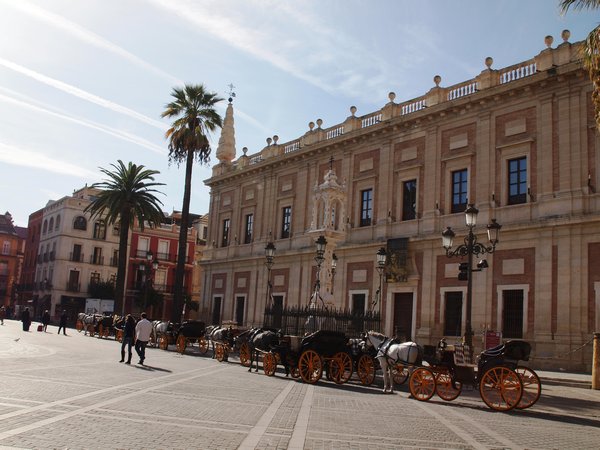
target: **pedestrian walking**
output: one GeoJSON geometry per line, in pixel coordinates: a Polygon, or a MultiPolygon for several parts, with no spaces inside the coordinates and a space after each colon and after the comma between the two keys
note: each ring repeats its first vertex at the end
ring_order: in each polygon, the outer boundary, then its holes
{"type": "Polygon", "coordinates": [[[135,349],[140,359],[138,364],[143,365],[145,360],[145,352],[146,346],[149,340],[152,330],[152,323],[146,319],[146,314],[145,312],[141,314],[141,320],[137,324],[135,330],[135,349]]]}
{"type": "Polygon", "coordinates": [[[42,316],[42,322],[43,328],[42,328],[44,332],[47,332],[47,327],[50,322],[50,315],[48,310],[45,310],[42,316]]]}
{"type": "Polygon", "coordinates": [[[62,328],[64,336],[65,335],[66,335],[67,314],[67,311],[65,310],[63,310],[62,314],[61,314],[59,323],[58,332],[57,334],[60,334],[61,328],[62,328]]]}
{"type": "Polygon", "coordinates": [[[4,320],[6,317],[6,311],[4,305],[0,306],[0,324],[3,325],[4,325],[4,320]]]}
{"type": "Polygon", "coordinates": [[[21,314],[21,319],[22,323],[23,331],[29,331],[29,330],[31,323],[31,318],[30,314],[29,309],[27,306],[21,314]]]}
{"type": "Polygon", "coordinates": [[[134,343],[136,331],[136,323],[134,318],[129,314],[126,317],[121,348],[121,358],[119,362],[124,362],[125,354],[125,350],[126,344],[128,347],[128,359],[125,364],[131,364],[132,354],[132,347],[134,343]]]}

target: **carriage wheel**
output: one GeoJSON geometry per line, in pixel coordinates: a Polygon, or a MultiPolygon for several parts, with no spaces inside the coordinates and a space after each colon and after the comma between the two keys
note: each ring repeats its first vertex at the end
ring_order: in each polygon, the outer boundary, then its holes
{"type": "Polygon", "coordinates": [[[198,345],[200,354],[204,355],[208,351],[208,347],[209,347],[207,339],[203,336],[198,339],[198,345]]]}
{"type": "Polygon", "coordinates": [[[516,407],[518,409],[525,409],[535,404],[541,396],[541,383],[537,374],[530,368],[523,366],[517,366],[515,372],[519,375],[522,385],[523,390],[522,397],[516,407]]]}
{"type": "Polygon", "coordinates": [[[400,363],[396,363],[392,368],[392,377],[394,383],[400,385],[404,384],[407,380],[409,375],[409,371],[407,367],[400,363]]]}
{"type": "Polygon", "coordinates": [[[77,320],[76,325],[76,329],[79,333],[80,332],[84,329],[84,326],[82,322],[83,321],[77,320]]]}
{"type": "Polygon", "coordinates": [[[372,384],[375,378],[375,366],[374,359],[369,355],[365,354],[360,356],[357,366],[357,371],[360,381],[363,385],[368,386],[372,384]]]}
{"type": "Polygon", "coordinates": [[[347,382],[351,378],[353,370],[352,369],[352,360],[349,354],[345,352],[339,352],[333,355],[333,359],[330,363],[330,367],[332,375],[333,381],[337,384],[342,384],[347,382]]]}
{"type": "Polygon", "coordinates": [[[273,376],[275,374],[276,370],[277,363],[276,358],[274,354],[269,352],[270,353],[265,353],[263,356],[263,368],[265,375],[269,376],[273,376]]]}
{"type": "Polygon", "coordinates": [[[313,350],[307,350],[302,353],[298,362],[298,367],[300,375],[303,381],[307,383],[314,384],[321,378],[323,370],[323,363],[319,354],[313,350]]]}
{"type": "Polygon", "coordinates": [[[109,327],[103,327],[101,331],[101,335],[103,338],[107,338],[109,335],[110,331],[109,327]]]}
{"type": "Polygon", "coordinates": [[[436,388],[436,384],[435,377],[432,371],[423,367],[418,367],[411,375],[409,381],[409,388],[412,396],[419,401],[427,401],[434,395],[436,388]]]}
{"type": "Polygon", "coordinates": [[[168,337],[169,336],[165,334],[161,334],[158,338],[158,345],[160,349],[164,350],[168,350],[169,341],[168,337]]]}
{"type": "Polygon", "coordinates": [[[447,401],[451,401],[455,399],[460,395],[462,388],[462,383],[458,382],[453,382],[451,375],[447,372],[440,372],[435,375],[436,388],[436,392],[439,397],[447,401]]]}
{"type": "Polygon", "coordinates": [[[118,342],[122,342],[123,338],[123,334],[124,334],[123,330],[117,330],[116,335],[115,333],[115,338],[118,342]]]}
{"type": "Polygon", "coordinates": [[[507,411],[516,407],[520,402],[523,392],[520,376],[516,372],[509,368],[501,366],[495,366],[486,371],[480,380],[479,385],[480,396],[487,406],[498,411],[507,411]]]}
{"type": "Polygon", "coordinates": [[[299,368],[296,366],[292,367],[290,367],[290,374],[293,379],[297,379],[300,377],[299,368]]]}
{"type": "Polygon", "coordinates": [[[104,328],[102,324],[99,324],[98,329],[98,338],[99,338],[103,337],[104,332],[104,328]]]}
{"type": "Polygon", "coordinates": [[[95,331],[94,326],[90,324],[89,326],[88,324],[87,330],[89,334],[90,337],[94,337],[95,333],[95,331]]]}
{"type": "Polygon", "coordinates": [[[187,341],[185,336],[181,334],[177,337],[176,345],[177,351],[181,354],[183,354],[187,345],[187,341]]]}
{"type": "Polygon", "coordinates": [[[240,346],[239,352],[239,356],[240,362],[242,366],[249,367],[250,365],[250,350],[249,346],[247,342],[243,342],[240,346]]]}
{"type": "Polygon", "coordinates": [[[216,343],[215,353],[215,357],[219,362],[223,362],[225,358],[225,348],[223,344],[218,343],[217,345],[216,343]]]}

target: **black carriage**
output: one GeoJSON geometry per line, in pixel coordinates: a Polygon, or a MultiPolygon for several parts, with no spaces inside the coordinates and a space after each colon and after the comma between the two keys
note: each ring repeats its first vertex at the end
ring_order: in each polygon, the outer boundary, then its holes
{"type": "Polygon", "coordinates": [[[177,329],[176,335],[174,332],[174,336],[177,351],[182,354],[184,353],[187,347],[197,343],[200,354],[205,354],[208,349],[208,342],[205,335],[206,330],[205,327],[205,323],[201,321],[184,321],[177,329]]]}
{"type": "Polygon", "coordinates": [[[409,387],[413,398],[422,401],[427,401],[436,393],[442,399],[448,401],[454,400],[460,395],[463,385],[470,385],[477,388],[484,403],[493,410],[506,411],[514,408],[525,409],[536,403],[541,393],[541,385],[539,377],[532,369],[519,364],[519,361],[528,361],[531,349],[530,344],[524,341],[508,341],[501,345],[482,352],[479,356],[477,364],[472,364],[463,345],[447,345],[443,339],[437,347],[425,346],[425,360],[430,366],[416,368],[410,376],[409,387]]]}

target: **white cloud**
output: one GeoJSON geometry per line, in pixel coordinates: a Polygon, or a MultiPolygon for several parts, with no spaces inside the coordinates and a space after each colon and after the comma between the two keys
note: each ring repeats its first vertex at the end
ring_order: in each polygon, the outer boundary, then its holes
{"type": "Polygon", "coordinates": [[[183,81],[144,60],[87,29],[59,15],[55,14],[29,2],[24,0],[15,1],[9,0],[0,0],[4,4],[30,16],[34,17],[61,30],[62,31],[75,37],[81,41],[117,55],[136,65],[153,72],[175,84],[183,85],[183,81]]]}
{"type": "Polygon", "coordinates": [[[65,161],[61,161],[42,152],[35,151],[0,142],[0,161],[12,165],[38,169],[49,172],[61,174],[83,179],[94,179],[98,177],[98,173],[65,161]]]}
{"type": "Polygon", "coordinates": [[[119,113],[142,122],[150,125],[164,131],[168,128],[165,124],[128,108],[93,94],[69,84],[63,82],[34,71],[18,64],[0,57],[0,66],[4,67],[26,76],[71,95],[76,97],[103,107],[114,112],[119,113]]]}
{"type": "Polygon", "coordinates": [[[29,100],[25,101],[6,95],[0,93],[0,100],[24,108],[55,117],[60,119],[102,132],[125,141],[141,146],[161,155],[165,155],[167,150],[143,138],[125,131],[116,129],[87,119],[73,116],[51,110],[49,105],[39,106],[40,102],[35,102],[39,105],[34,104],[32,99],[4,88],[0,87],[0,91],[11,94],[16,94],[29,100]]]}

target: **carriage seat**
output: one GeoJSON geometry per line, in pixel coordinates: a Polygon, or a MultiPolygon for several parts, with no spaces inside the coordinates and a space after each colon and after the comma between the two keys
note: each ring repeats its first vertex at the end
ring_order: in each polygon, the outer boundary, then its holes
{"type": "Polygon", "coordinates": [[[482,352],[480,358],[483,360],[502,357],[508,359],[517,361],[519,360],[528,361],[531,350],[531,346],[528,342],[519,340],[510,340],[498,346],[486,350],[482,352]]]}

